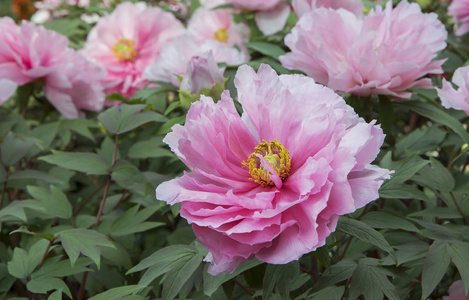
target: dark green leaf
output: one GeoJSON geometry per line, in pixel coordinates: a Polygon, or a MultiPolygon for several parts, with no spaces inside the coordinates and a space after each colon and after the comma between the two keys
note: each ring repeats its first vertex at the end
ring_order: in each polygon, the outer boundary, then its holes
{"type": "Polygon", "coordinates": [[[436,122],[444,125],[449,127],[465,141],[465,143],[469,143],[469,136],[465,129],[459,121],[451,116],[442,108],[430,103],[419,101],[407,101],[397,104],[407,108],[415,112],[436,122]]]}
{"type": "Polygon", "coordinates": [[[100,247],[108,247],[115,248],[112,242],[107,239],[104,235],[98,232],[93,230],[83,229],[71,229],[60,232],[60,239],[63,247],[70,259],[71,265],[73,266],[77,260],[80,253],[92,259],[99,269],[100,265],[100,247]]]}
{"type": "Polygon", "coordinates": [[[389,300],[399,299],[399,295],[396,289],[388,279],[383,271],[378,267],[368,265],[364,263],[360,262],[358,266],[355,270],[352,277],[350,289],[349,299],[356,299],[360,295],[364,295],[365,300],[378,300],[382,299],[385,294],[389,300]]]}
{"type": "MultiPolygon", "coordinates": [[[[48,174],[37,170],[31,169],[29,170],[22,170],[16,171],[10,174],[8,178],[8,181],[15,180],[24,180],[31,179],[36,180],[38,179],[46,182],[55,184],[56,183],[60,183],[60,180],[59,180],[54,177],[48,174]]],[[[2,181],[1,179],[0,182],[2,181]]]]}
{"type": "Polygon", "coordinates": [[[52,290],[56,290],[61,289],[65,294],[71,298],[72,296],[70,291],[68,287],[63,280],[57,278],[51,277],[43,277],[36,279],[32,279],[27,283],[27,287],[30,292],[40,294],[45,294],[50,291],[52,290]]]}
{"type": "Polygon", "coordinates": [[[121,299],[125,296],[135,293],[141,290],[146,287],[139,285],[125,285],[127,286],[123,286],[115,288],[110,289],[104,292],[90,298],[87,300],[102,300],[117,299],[121,299]]]}
{"type": "Polygon", "coordinates": [[[72,207],[65,194],[54,186],[50,186],[50,190],[44,188],[33,186],[27,186],[28,193],[38,201],[31,201],[31,204],[34,204],[33,209],[37,208],[40,211],[52,216],[61,218],[65,219],[69,219],[72,215],[72,207]]]}
{"type": "Polygon", "coordinates": [[[153,87],[140,90],[135,93],[130,99],[131,100],[135,100],[139,99],[141,100],[145,100],[156,94],[169,92],[171,91],[175,91],[178,89],[176,88],[171,86],[171,87],[166,86],[164,87],[153,87]]]}
{"type": "Polygon", "coordinates": [[[131,234],[144,231],[161,226],[167,224],[160,222],[144,222],[155,212],[160,208],[159,205],[154,205],[156,206],[146,208],[138,212],[139,206],[137,205],[128,210],[111,225],[110,231],[111,235],[116,236],[128,235],[131,234]]]}
{"type": "Polygon", "coordinates": [[[350,278],[358,264],[351,260],[344,259],[331,267],[331,271],[326,270],[321,276],[317,282],[313,287],[312,292],[317,292],[329,286],[335,285],[335,284],[350,278]]]}
{"type": "Polygon", "coordinates": [[[175,124],[184,124],[186,116],[184,115],[182,116],[176,117],[171,119],[165,123],[160,126],[156,133],[157,134],[165,134],[170,132],[172,128],[175,124]]]}
{"type": "Polygon", "coordinates": [[[189,279],[202,262],[203,256],[198,253],[195,255],[190,257],[190,259],[186,261],[184,260],[179,261],[167,274],[163,284],[162,297],[163,300],[169,300],[174,299],[188,279],[189,279]]]}
{"type": "Polygon", "coordinates": [[[422,295],[421,300],[426,299],[431,293],[441,280],[446,272],[451,259],[447,244],[443,242],[439,241],[435,241],[431,246],[428,252],[423,266],[422,275],[422,295]]]}
{"type": "Polygon", "coordinates": [[[453,241],[449,243],[449,251],[453,262],[456,266],[460,274],[463,281],[464,285],[465,294],[467,294],[469,289],[469,257],[468,253],[469,249],[469,243],[465,242],[457,241],[453,241]]]}
{"type": "Polygon", "coordinates": [[[86,119],[81,118],[79,119],[70,119],[62,120],[60,123],[60,128],[65,130],[69,130],[73,131],[86,138],[94,142],[95,140],[93,135],[89,129],[92,128],[99,128],[98,124],[94,121],[86,119]]]}
{"type": "Polygon", "coordinates": [[[341,300],[345,290],[344,286],[340,286],[338,287],[334,286],[330,286],[330,287],[325,288],[311,295],[311,299],[314,300],[341,300]]]}
{"type": "Polygon", "coordinates": [[[23,249],[18,247],[14,248],[12,260],[8,262],[8,269],[9,273],[17,278],[24,278],[28,277],[32,273],[39,263],[41,259],[49,244],[47,240],[42,239],[32,245],[28,252],[23,249]]]}
{"type": "Polygon", "coordinates": [[[421,184],[429,187],[435,189],[443,191],[451,191],[454,187],[455,181],[452,175],[447,168],[442,165],[439,161],[431,157],[430,160],[431,161],[430,165],[427,165],[420,169],[417,175],[412,178],[421,184]]]}
{"type": "Polygon", "coordinates": [[[43,156],[39,158],[39,159],[58,166],[71,170],[82,172],[93,175],[104,175],[109,173],[109,165],[106,159],[94,153],[69,152],[65,152],[57,151],[53,150],[51,155],[43,156]]]}
{"type": "Polygon", "coordinates": [[[141,141],[134,144],[129,150],[128,154],[130,158],[146,158],[167,157],[175,157],[174,153],[169,150],[162,147],[164,145],[165,145],[160,137],[155,137],[151,139],[146,141],[141,141]]]}
{"type": "Polygon", "coordinates": [[[167,121],[167,118],[155,112],[151,111],[142,111],[147,105],[134,105],[120,104],[109,109],[105,111],[98,115],[98,119],[103,126],[112,134],[121,134],[132,130],[146,123],[151,122],[163,122],[167,121]]]}
{"type": "Polygon", "coordinates": [[[255,259],[242,263],[232,274],[227,274],[223,273],[216,276],[211,275],[207,272],[204,272],[203,278],[204,294],[210,297],[222,284],[235,277],[245,271],[255,267],[263,263],[264,262],[255,259]]]}
{"type": "Polygon", "coordinates": [[[11,166],[13,165],[26,155],[35,143],[34,141],[28,140],[23,140],[18,138],[14,136],[12,132],[9,132],[4,138],[0,146],[0,154],[2,163],[6,166],[11,166]]]}
{"type": "Polygon", "coordinates": [[[300,272],[299,267],[299,263],[296,261],[290,263],[282,265],[276,265],[268,264],[266,270],[265,275],[263,281],[263,299],[268,299],[273,292],[275,285],[280,293],[282,299],[289,299],[290,292],[292,284],[298,276],[300,272]]]}
{"type": "Polygon", "coordinates": [[[385,212],[374,211],[366,214],[361,218],[361,221],[369,225],[374,228],[383,228],[398,229],[402,229],[408,231],[418,232],[419,230],[410,222],[402,218],[385,212]]]}
{"type": "Polygon", "coordinates": [[[364,242],[372,244],[381,249],[389,253],[395,258],[396,264],[398,263],[393,249],[382,235],[382,234],[375,230],[371,227],[362,222],[352,219],[344,217],[341,217],[337,225],[337,230],[341,231],[348,234],[356,237],[364,242]]]}

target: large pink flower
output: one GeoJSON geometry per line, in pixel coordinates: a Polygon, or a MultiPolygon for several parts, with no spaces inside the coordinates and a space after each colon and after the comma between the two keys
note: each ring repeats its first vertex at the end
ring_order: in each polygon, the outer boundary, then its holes
{"type": "Polygon", "coordinates": [[[451,83],[444,79],[443,80],[443,85],[442,89],[436,89],[444,107],[449,108],[453,108],[459,110],[464,110],[469,116],[469,66],[465,66],[457,69],[454,73],[452,80],[459,87],[456,91],[451,84],[451,83]]]}
{"type": "Polygon", "coordinates": [[[180,215],[188,220],[198,238],[210,251],[213,262],[209,269],[212,274],[231,272],[242,262],[255,257],[268,263],[283,264],[298,259],[303,255],[325,244],[325,240],[335,229],[339,215],[352,212],[378,197],[378,190],[389,171],[370,164],[379,152],[384,136],[379,126],[367,123],[356,115],[351,107],[347,106],[342,98],[326,87],[314,83],[313,79],[300,75],[277,75],[269,65],[262,65],[257,73],[251,67],[244,65],[239,68],[235,78],[239,101],[243,106],[244,114],[240,117],[227,90],[222,95],[222,99],[215,104],[210,97],[203,97],[191,106],[184,126],[175,125],[164,140],[192,172],[162,184],[156,190],[156,197],[170,204],[181,203],[180,215]]]}
{"type": "Polygon", "coordinates": [[[23,22],[20,26],[16,25],[12,19],[6,17],[0,19],[0,80],[1,90],[14,90],[13,84],[19,86],[41,79],[44,85],[44,93],[49,102],[62,114],[68,118],[75,118],[83,115],[81,109],[98,111],[103,108],[104,100],[103,89],[99,82],[105,76],[105,71],[85,58],[74,50],[68,47],[68,39],[60,34],[28,22],[23,22]]]}
{"type": "Polygon", "coordinates": [[[286,45],[293,51],[279,58],[286,68],[300,70],[317,81],[335,90],[353,93],[363,97],[372,94],[385,94],[407,99],[412,95],[404,90],[416,86],[428,88],[433,87],[429,78],[421,78],[430,73],[437,74],[442,73],[441,67],[443,60],[432,61],[440,50],[446,47],[447,32],[435,13],[424,14],[417,3],[409,4],[406,0],[400,2],[393,10],[392,1],[388,2],[384,10],[379,6],[362,19],[358,18],[349,11],[318,8],[304,15],[285,39],[286,45]]]}
{"type": "Polygon", "coordinates": [[[448,14],[453,17],[454,23],[458,23],[458,27],[455,34],[460,36],[466,34],[469,30],[469,0],[453,0],[448,8],[448,14]]]}
{"type": "Polygon", "coordinates": [[[135,4],[124,2],[116,7],[113,13],[101,19],[91,31],[82,52],[92,58],[103,66],[107,71],[107,75],[103,81],[106,94],[117,92],[127,97],[133,96],[134,92],[143,88],[147,82],[141,75],[144,70],[156,57],[166,43],[184,33],[184,26],[172,14],[155,7],[147,7],[145,3],[139,2],[135,4]]]}
{"type": "Polygon", "coordinates": [[[347,10],[359,17],[363,16],[364,5],[362,0],[293,0],[292,5],[295,12],[299,18],[306,13],[320,7],[331,8],[336,10],[342,8],[347,10]]]}

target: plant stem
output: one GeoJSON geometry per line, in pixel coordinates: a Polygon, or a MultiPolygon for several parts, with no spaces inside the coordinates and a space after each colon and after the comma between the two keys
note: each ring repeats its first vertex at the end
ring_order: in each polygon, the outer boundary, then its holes
{"type": "Polygon", "coordinates": [[[84,298],[85,290],[85,286],[87,279],[88,272],[84,272],[83,274],[81,283],[77,300],[83,300],[84,298]]]}
{"type": "Polygon", "coordinates": [[[450,192],[450,194],[455,205],[458,211],[461,215],[463,219],[463,223],[466,225],[468,225],[468,223],[466,217],[463,213],[454,196],[453,192],[450,192]]]}
{"type": "Polygon", "coordinates": [[[110,187],[112,169],[115,163],[117,154],[118,144],[118,140],[119,136],[117,135],[116,134],[115,139],[114,151],[111,164],[111,169],[106,182],[105,190],[103,196],[98,213],[96,218],[95,225],[96,226],[99,224],[100,218],[102,214],[105,204],[109,190],[109,185],[110,187]]]}
{"type": "Polygon", "coordinates": [[[38,265],[41,266],[44,261],[51,247],[54,242],[59,236],[58,236],[56,237],[55,237],[51,240],[50,241],[40,261],[38,265]]]}
{"type": "Polygon", "coordinates": [[[234,283],[241,287],[242,290],[243,288],[243,292],[244,291],[252,297],[253,295],[253,293],[240,282],[235,278],[232,279],[234,283]]]}
{"type": "Polygon", "coordinates": [[[103,182],[83,201],[82,202],[74,212],[74,215],[77,215],[82,208],[86,205],[89,200],[93,197],[105,186],[106,182],[103,182]]]}

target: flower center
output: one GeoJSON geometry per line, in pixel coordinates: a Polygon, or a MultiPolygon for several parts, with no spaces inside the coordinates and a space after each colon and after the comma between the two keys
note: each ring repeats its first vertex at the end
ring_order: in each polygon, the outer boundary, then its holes
{"type": "Polygon", "coordinates": [[[263,186],[276,186],[280,188],[283,180],[285,180],[289,175],[291,167],[291,162],[288,150],[280,143],[275,140],[268,143],[267,141],[263,140],[264,141],[256,146],[253,153],[248,157],[247,162],[243,162],[243,167],[249,166],[250,179],[263,186]]]}
{"type": "Polygon", "coordinates": [[[228,40],[228,36],[227,31],[225,28],[222,28],[218,30],[214,33],[214,39],[215,39],[221,42],[226,42],[228,40]]]}
{"type": "Polygon", "coordinates": [[[134,43],[131,39],[121,38],[116,44],[113,48],[112,51],[119,61],[132,61],[136,58],[138,54],[135,48],[134,43]]]}

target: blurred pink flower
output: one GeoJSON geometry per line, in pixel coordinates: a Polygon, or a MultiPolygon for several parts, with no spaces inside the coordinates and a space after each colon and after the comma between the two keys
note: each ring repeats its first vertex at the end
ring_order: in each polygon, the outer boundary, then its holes
{"type": "Polygon", "coordinates": [[[249,27],[244,24],[237,24],[232,17],[233,9],[212,9],[211,5],[199,7],[193,14],[188,22],[187,29],[187,34],[200,45],[209,40],[214,40],[230,47],[238,46],[244,53],[248,53],[247,48],[245,44],[249,41],[249,36],[250,32],[249,27]]]}
{"type": "Polygon", "coordinates": [[[183,24],[171,14],[156,7],[147,7],[146,3],[140,2],[134,4],[130,2],[125,2],[118,5],[110,15],[103,17],[91,31],[82,52],[89,57],[93,59],[107,70],[107,75],[102,81],[107,95],[117,92],[126,97],[130,97],[138,90],[142,89],[147,82],[142,76],[144,69],[153,62],[165,44],[183,34],[184,30],[183,24]]]}
{"type": "Polygon", "coordinates": [[[448,15],[452,16],[454,23],[458,24],[458,27],[455,33],[456,35],[461,36],[469,32],[469,0],[453,0],[448,8],[448,15]]]}
{"type": "Polygon", "coordinates": [[[451,84],[451,83],[444,79],[442,89],[436,89],[441,100],[443,106],[447,108],[453,108],[459,110],[464,110],[469,116],[469,66],[465,66],[457,69],[454,73],[452,80],[459,87],[456,91],[451,84]]]}
{"type": "Polygon", "coordinates": [[[28,22],[23,22],[20,26],[16,25],[12,19],[5,17],[0,19],[0,80],[3,80],[2,90],[6,88],[11,91],[13,83],[20,86],[40,79],[44,87],[44,93],[49,102],[63,115],[68,118],[75,118],[83,115],[81,109],[97,111],[102,109],[104,101],[103,89],[99,82],[105,76],[105,71],[85,58],[74,50],[68,47],[68,39],[60,34],[28,22]]]}
{"type": "Polygon", "coordinates": [[[207,258],[213,262],[209,269],[210,274],[231,272],[242,262],[255,257],[268,263],[283,264],[295,260],[325,244],[325,239],[335,230],[339,215],[350,213],[377,198],[379,187],[391,172],[369,164],[375,159],[384,140],[382,130],[373,122],[369,124],[355,114],[352,108],[346,105],[344,100],[331,90],[315,83],[312,79],[301,75],[277,75],[269,65],[261,65],[257,74],[251,67],[244,65],[239,68],[235,78],[239,101],[243,106],[244,114],[240,117],[227,90],[223,93],[220,101],[215,104],[211,98],[202,96],[200,101],[193,103],[188,113],[185,126],[175,125],[164,140],[192,172],[162,184],[156,188],[156,197],[170,204],[181,203],[180,214],[191,223],[195,234],[211,253],[207,258]]]}
{"type": "Polygon", "coordinates": [[[449,296],[445,296],[444,295],[443,300],[469,300],[469,293],[467,296],[465,293],[463,280],[458,280],[453,283],[450,287],[448,293],[449,291],[449,296]]]}
{"type": "Polygon", "coordinates": [[[227,2],[232,4],[236,7],[243,10],[256,11],[255,20],[256,24],[260,30],[264,35],[271,35],[283,29],[285,25],[291,10],[290,6],[286,4],[284,0],[227,0],[227,2]]]}
{"type": "Polygon", "coordinates": [[[186,73],[181,83],[180,89],[187,92],[191,94],[198,94],[204,88],[209,88],[217,83],[224,83],[224,79],[223,72],[219,69],[217,64],[214,59],[213,55],[211,51],[203,55],[199,56],[193,56],[189,62],[186,73]]]}
{"type": "Polygon", "coordinates": [[[299,18],[308,12],[320,7],[331,8],[336,10],[340,8],[346,9],[354,14],[358,17],[362,17],[364,10],[364,5],[362,0],[293,0],[292,3],[293,9],[299,18]]]}
{"type": "Polygon", "coordinates": [[[200,45],[190,36],[184,35],[164,46],[160,53],[157,57],[155,62],[147,67],[143,73],[143,77],[148,80],[172,83],[174,86],[179,87],[180,83],[178,77],[184,75],[187,69],[188,63],[193,56],[201,55],[208,51],[212,51],[216,63],[225,63],[228,65],[238,65],[249,61],[249,56],[233,47],[228,46],[224,43],[219,42],[215,40],[209,40],[200,45]]]}
{"type": "Polygon", "coordinates": [[[347,92],[362,96],[373,94],[382,94],[395,96],[401,98],[409,98],[411,93],[403,91],[412,87],[432,88],[431,79],[421,78],[429,73],[438,74],[443,73],[441,66],[444,60],[432,61],[440,50],[446,47],[447,32],[435,13],[422,13],[419,5],[415,3],[410,4],[405,0],[392,9],[392,1],[388,2],[384,10],[379,6],[361,20],[348,11],[319,8],[304,15],[286,37],[284,42],[293,51],[279,58],[285,68],[300,70],[317,81],[335,90],[347,92]]]}

